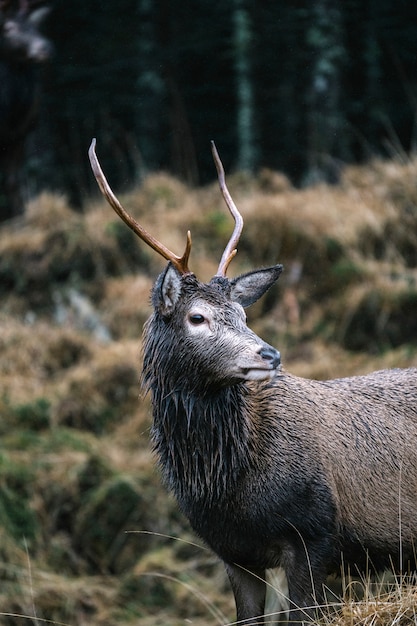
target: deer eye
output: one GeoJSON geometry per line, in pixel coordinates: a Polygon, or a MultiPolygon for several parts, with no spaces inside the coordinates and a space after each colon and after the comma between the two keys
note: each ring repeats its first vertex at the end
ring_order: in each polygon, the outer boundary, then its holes
{"type": "Polygon", "coordinates": [[[205,321],[205,317],[201,314],[196,314],[190,314],[189,316],[189,320],[191,324],[196,325],[200,325],[204,323],[205,321]]]}

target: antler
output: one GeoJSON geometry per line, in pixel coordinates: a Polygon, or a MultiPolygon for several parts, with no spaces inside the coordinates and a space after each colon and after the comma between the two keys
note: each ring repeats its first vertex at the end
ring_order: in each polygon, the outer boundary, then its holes
{"type": "Polygon", "coordinates": [[[89,156],[92,169],[99,187],[108,202],[123,221],[146,243],[168,261],[183,275],[192,274],[188,268],[188,262],[191,249],[191,235],[189,230],[187,233],[186,247],[184,253],[181,257],[177,256],[157,240],[140,225],[122,206],[114,194],[109,185],[102,170],[96,155],[95,150],[96,140],[93,138],[89,150],[89,156]]]}
{"type": "Polygon", "coordinates": [[[216,276],[225,277],[229,265],[231,261],[237,253],[236,247],[238,243],[243,227],[243,219],[232,198],[226,186],[224,169],[213,140],[211,143],[213,156],[218,174],[219,186],[226,204],[235,221],[235,227],[231,237],[223,253],[217,272],[216,276]]]}

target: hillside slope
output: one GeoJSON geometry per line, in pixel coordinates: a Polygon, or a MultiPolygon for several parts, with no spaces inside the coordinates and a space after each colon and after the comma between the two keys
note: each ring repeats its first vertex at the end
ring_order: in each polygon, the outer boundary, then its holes
{"type": "MultiPolygon", "coordinates": [[[[62,197],[45,194],[32,203],[25,216],[0,228],[0,433],[0,519],[1,551],[0,622],[6,626],[51,622],[76,626],[143,626],[159,624],[221,624],[233,620],[233,600],[221,565],[195,538],[160,483],[149,446],[150,414],[148,400],[140,395],[140,330],[149,313],[149,291],[164,262],[139,242],[101,198],[87,203],[82,214],[73,211],[62,197]]],[[[277,286],[249,312],[249,324],[260,336],[280,349],[286,369],[306,377],[323,378],[360,373],[383,367],[417,365],[417,160],[405,163],[376,162],[365,167],[347,169],[340,186],[296,190],[278,173],[263,170],[255,180],[238,174],[228,179],[229,188],[246,221],[238,253],[228,272],[232,275],[260,266],[282,262],[286,269],[277,286]]],[[[120,198],[125,207],[170,249],[182,251],[187,229],[194,235],[190,266],[203,281],[211,278],[233,226],[216,185],[194,190],[163,174],[150,176],[141,187],[120,198]]]]}

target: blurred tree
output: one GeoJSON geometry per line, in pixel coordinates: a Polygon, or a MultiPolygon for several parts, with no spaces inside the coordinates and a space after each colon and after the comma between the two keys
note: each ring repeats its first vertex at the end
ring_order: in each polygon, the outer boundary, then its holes
{"type": "Polygon", "coordinates": [[[339,167],[338,160],[347,157],[343,146],[345,138],[345,122],[341,96],[341,70],[346,58],[342,20],[342,9],[338,0],[317,0],[309,6],[309,25],[306,32],[307,44],[311,59],[306,102],[306,115],[308,127],[307,144],[307,157],[308,167],[303,181],[308,184],[322,181],[337,182],[339,178],[339,167]]]}
{"type": "Polygon", "coordinates": [[[30,173],[34,192],[45,186],[64,190],[76,204],[95,188],[86,154],[92,136],[97,136],[99,156],[115,190],[133,184],[147,172],[164,168],[194,185],[216,178],[208,142],[214,138],[228,172],[233,168],[255,170],[259,165],[283,170],[297,183],[319,180],[337,180],[338,169],[346,162],[362,160],[376,154],[394,154],[413,149],[417,92],[415,61],[417,54],[417,2],[409,0],[394,4],[393,0],[305,0],[256,3],[250,0],[183,0],[177,4],[164,0],[121,0],[117,3],[55,0],[48,33],[55,43],[56,55],[45,86],[44,110],[32,153],[30,173]]]}
{"type": "Polygon", "coordinates": [[[144,172],[160,168],[164,161],[163,156],[164,145],[163,134],[169,133],[168,122],[165,115],[164,107],[167,96],[158,37],[158,8],[154,0],[138,0],[137,11],[138,22],[137,27],[137,65],[138,69],[137,88],[137,99],[135,109],[135,126],[141,158],[141,166],[144,172]]]}
{"type": "Polygon", "coordinates": [[[251,18],[249,13],[247,0],[234,0],[233,18],[234,32],[233,42],[234,46],[237,100],[237,154],[236,167],[240,170],[254,172],[258,159],[258,153],[255,126],[255,112],[254,89],[251,66],[253,54],[252,47],[252,31],[251,18]]]}
{"type": "Polygon", "coordinates": [[[136,0],[122,0],[117,3],[104,3],[99,0],[92,0],[88,3],[76,0],[69,3],[62,0],[55,0],[53,15],[50,20],[50,34],[56,49],[55,59],[45,91],[47,116],[44,120],[43,131],[50,139],[49,149],[53,166],[49,172],[44,172],[49,187],[64,189],[74,203],[79,204],[90,190],[95,188],[86,154],[92,137],[97,136],[99,153],[106,170],[111,172],[112,183],[118,188],[132,180],[136,169],[135,156],[134,111],[136,100],[137,23],[135,18],[136,0]]]}

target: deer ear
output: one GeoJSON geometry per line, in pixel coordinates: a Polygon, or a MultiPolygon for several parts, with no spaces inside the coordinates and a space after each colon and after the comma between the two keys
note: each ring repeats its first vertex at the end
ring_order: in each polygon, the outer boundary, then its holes
{"type": "Polygon", "coordinates": [[[276,281],[279,277],[283,269],[283,265],[277,265],[272,267],[250,272],[233,279],[230,281],[231,295],[231,300],[238,303],[244,307],[248,307],[259,299],[276,281]]]}
{"type": "Polygon", "coordinates": [[[34,10],[30,14],[28,19],[34,26],[39,27],[41,24],[47,17],[51,11],[51,7],[47,6],[45,6],[34,10]]]}
{"type": "Polygon", "coordinates": [[[165,271],[160,276],[157,282],[153,300],[154,307],[159,310],[163,316],[169,316],[173,311],[179,299],[181,292],[181,276],[171,263],[169,263],[165,271]]]}

